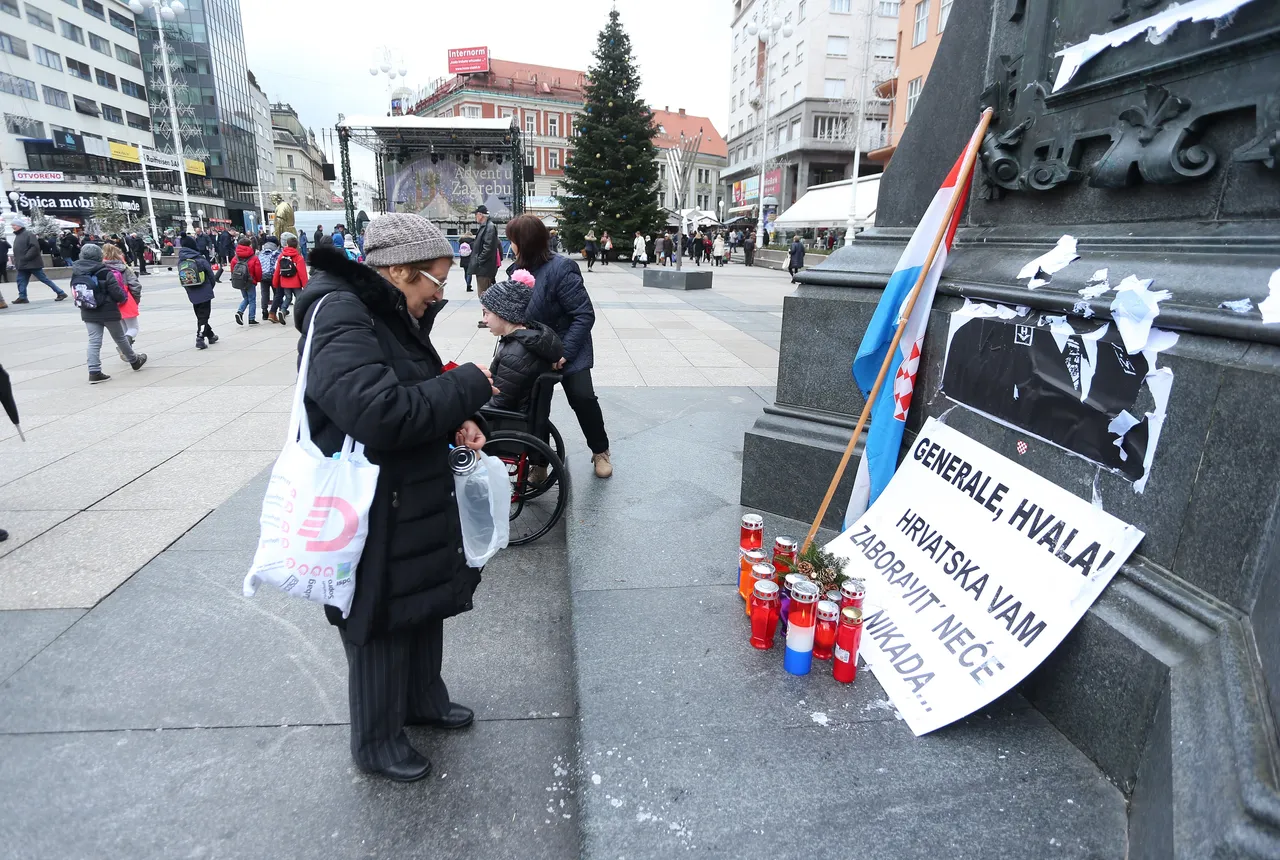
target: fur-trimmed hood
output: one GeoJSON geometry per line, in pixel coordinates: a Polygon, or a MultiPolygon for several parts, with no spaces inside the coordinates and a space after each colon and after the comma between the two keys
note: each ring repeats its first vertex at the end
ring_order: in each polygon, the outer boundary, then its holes
{"type": "MultiPolygon", "coordinates": [[[[403,317],[406,321],[410,320],[403,294],[371,267],[348,258],[345,252],[330,245],[321,245],[312,249],[307,259],[312,274],[306,287],[297,298],[294,325],[304,335],[308,309],[325,294],[340,290],[352,293],[375,314],[385,317],[403,317]]],[[[428,332],[435,317],[447,302],[443,300],[430,306],[422,318],[416,321],[418,328],[428,332]]]]}

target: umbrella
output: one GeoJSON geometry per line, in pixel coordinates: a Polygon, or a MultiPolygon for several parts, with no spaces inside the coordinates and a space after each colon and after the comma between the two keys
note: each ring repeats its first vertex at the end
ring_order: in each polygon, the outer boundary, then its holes
{"type": "Polygon", "coordinates": [[[25,442],[25,437],[19,424],[19,415],[13,394],[12,385],[7,373],[0,365],[0,403],[17,430],[20,438],[25,442]]]}

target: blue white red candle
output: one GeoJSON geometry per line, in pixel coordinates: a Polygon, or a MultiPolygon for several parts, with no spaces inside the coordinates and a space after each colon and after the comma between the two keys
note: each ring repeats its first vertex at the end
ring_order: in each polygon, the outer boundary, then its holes
{"type": "Polygon", "coordinates": [[[820,592],[818,586],[807,578],[792,585],[791,591],[784,663],[786,671],[795,675],[805,675],[809,673],[812,665],[816,626],[816,608],[820,592]]]}

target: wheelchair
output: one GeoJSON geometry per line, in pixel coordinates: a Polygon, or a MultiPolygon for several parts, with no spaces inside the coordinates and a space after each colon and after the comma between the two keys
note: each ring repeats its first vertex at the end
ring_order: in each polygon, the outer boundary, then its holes
{"type": "Polygon", "coordinates": [[[529,544],[546,535],[562,517],[567,506],[570,484],[569,473],[564,463],[565,449],[561,434],[549,419],[554,391],[561,378],[559,373],[543,373],[535,380],[527,411],[523,413],[486,407],[480,409],[487,441],[482,452],[502,460],[506,465],[511,485],[510,546],[529,544]]]}

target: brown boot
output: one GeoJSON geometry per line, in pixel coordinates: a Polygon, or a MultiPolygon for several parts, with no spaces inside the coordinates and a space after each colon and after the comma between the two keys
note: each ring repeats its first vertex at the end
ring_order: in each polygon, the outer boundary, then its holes
{"type": "Polygon", "coordinates": [[[271,313],[269,312],[266,317],[269,322],[275,323],[279,322],[279,321],[275,313],[271,313]]]}
{"type": "Polygon", "coordinates": [[[613,473],[613,468],[611,464],[610,453],[611,452],[607,451],[602,453],[593,455],[592,460],[596,477],[602,479],[611,477],[613,473]]]}

